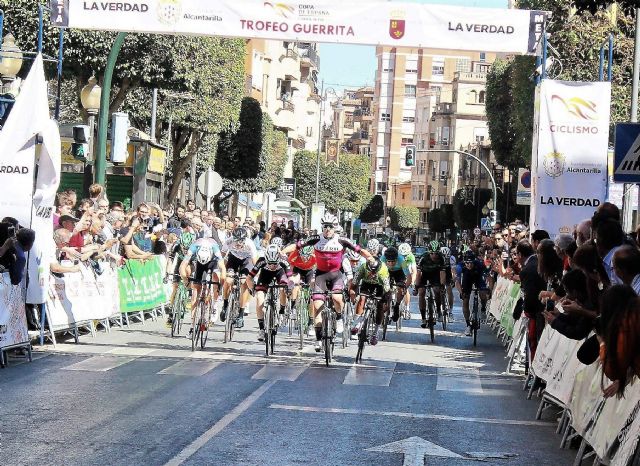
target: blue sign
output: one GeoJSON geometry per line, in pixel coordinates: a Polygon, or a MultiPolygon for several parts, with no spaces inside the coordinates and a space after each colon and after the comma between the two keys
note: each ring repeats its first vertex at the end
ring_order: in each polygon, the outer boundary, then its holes
{"type": "Polygon", "coordinates": [[[491,231],[492,229],[490,218],[486,217],[487,218],[481,218],[481,229],[485,231],[491,231]]]}
{"type": "Polygon", "coordinates": [[[615,125],[614,164],[614,171],[613,180],[617,182],[640,183],[640,123],[621,123],[615,125]]]}

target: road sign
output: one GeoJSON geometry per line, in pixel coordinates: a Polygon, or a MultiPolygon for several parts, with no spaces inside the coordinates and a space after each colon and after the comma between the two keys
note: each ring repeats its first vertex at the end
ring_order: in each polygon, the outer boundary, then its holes
{"type": "Polygon", "coordinates": [[[281,185],[279,190],[281,194],[286,195],[290,197],[295,198],[296,192],[296,182],[295,178],[283,178],[281,185]]]}
{"type": "Polygon", "coordinates": [[[492,229],[490,218],[486,217],[485,218],[481,218],[481,229],[485,231],[491,231],[492,229]]]}
{"type": "Polygon", "coordinates": [[[197,184],[198,190],[209,200],[214,196],[219,193],[222,189],[223,185],[221,176],[216,172],[209,168],[206,172],[202,173],[198,179],[197,184]]]}
{"type": "Polygon", "coordinates": [[[614,154],[615,155],[613,180],[617,182],[640,183],[640,123],[621,123],[615,125],[615,135],[614,154]]]}
{"type": "Polygon", "coordinates": [[[481,235],[481,229],[477,227],[474,230],[474,235],[477,237],[481,235]]]}
{"type": "Polygon", "coordinates": [[[367,449],[367,451],[395,453],[404,453],[403,466],[425,466],[425,456],[443,457],[463,459],[463,456],[438,445],[418,437],[411,437],[406,439],[367,449]]]}
{"type": "Polygon", "coordinates": [[[518,168],[518,183],[516,201],[516,205],[531,205],[531,174],[530,170],[523,168],[518,168]]]}

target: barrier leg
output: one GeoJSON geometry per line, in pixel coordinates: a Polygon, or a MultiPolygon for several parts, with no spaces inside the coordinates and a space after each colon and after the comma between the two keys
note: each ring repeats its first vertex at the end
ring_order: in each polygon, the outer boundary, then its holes
{"type": "Polygon", "coordinates": [[[45,329],[46,313],[46,303],[44,303],[40,305],[40,314],[41,312],[40,321],[40,346],[44,346],[44,333],[45,329]]]}
{"type": "Polygon", "coordinates": [[[3,368],[6,366],[5,361],[5,355],[4,350],[1,350],[0,348],[0,367],[3,368]]]}
{"type": "Polygon", "coordinates": [[[586,449],[587,445],[586,441],[583,439],[581,443],[574,461],[573,466],[581,466],[584,453],[586,449]]]}
{"type": "Polygon", "coordinates": [[[537,376],[534,375],[528,393],[527,398],[529,401],[532,397],[532,395],[535,390],[536,384],[538,380],[539,380],[537,376]]]}
{"type": "Polygon", "coordinates": [[[562,432],[564,424],[566,420],[566,416],[567,410],[565,407],[562,412],[558,422],[558,426],[556,430],[556,434],[560,434],[562,432]]]}
{"type": "Polygon", "coordinates": [[[75,325],[74,328],[73,334],[74,336],[75,344],[79,344],[79,330],[77,325],[75,325]]]}
{"type": "Polygon", "coordinates": [[[524,391],[527,390],[527,386],[529,381],[533,375],[530,373],[526,375],[523,386],[522,390],[524,391]]]}

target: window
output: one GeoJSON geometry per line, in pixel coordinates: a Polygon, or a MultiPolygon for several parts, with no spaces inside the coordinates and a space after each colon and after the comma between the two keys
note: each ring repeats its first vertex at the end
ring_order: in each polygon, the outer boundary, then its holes
{"type": "Polygon", "coordinates": [[[416,58],[407,58],[407,63],[406,61],[405,69],[406,73],[417,73],[418,71],[418,59],[416,58]]]}
{"type": "Polygon", "coordinates": [[[418,174],[420,175],[424,175],[425,173],[426,160],[421,160],[419,161],[418,162],[418,174]]]}
{"type": "Polygon", "coordinates": [[[417,200],[417,188],[418,187],[414,186],[412,188],[412,199],[413,201],[417,200]]]}
{"type": "Polygon", "coordinates": [[[427,189],[426,196],[426,200],[429,201],[431,200],[432,194],[432,187],[428,187],[427,189]]]}
{"type": "Polygon", "coordinates": [[[380,117],[380,121],[387,122],[389,122],[391,117],[390,113],[381,113],[380,117]]]}
{"type": "Polygon", "coordinates": [[[468,102],[471,103],[476,103],[477,101],[477,93],[475,90],[471,90],[469,94],[469,98],[468,102]]]}
{"type": "Polygon", "coordinates": [[[308,137],[312,137],[313,135],[313,128],[312,126],[308,126],[306,130],[306,136],[308,137]]]}
{"type": "Polygon", "coordinates": [[[402,138],[401,145],[404,146],[408,145],[413,144],[413,138],[402,138]]]}
{"type": "Polygon", "coordinates": [[[385,157],[381,157],[383,158],[378,158],[378,169],[387,169],[388,165],[387,164],[388,159],[385,157]]]}
{"type": "Polygon", "coordinates": [[[448,145],[449,144],[450,136],[450,127],[446,126],[447,127],[442,127],[442,142],[440,142],[444,145],[448,145]]]}
{"type": "Polygon", "coordinates": [[[435,161],[434,160],[430,160],[429,163],[429,170],[431,174],[433,180],[435,180],[437,173],[437,166],[435,161]]]}
{"type": "Polygon", "coordinates": [[[470,59],[465,57],[466,58],[460,58],[456,59],[456,71],[459,72],[469,72],[471,69],[471,61],[470,59]]]}
{"type": "Polygon", "coordinates": [[[387,192],[387,186],[386,182],[377,182],[376,185],[376,193],[381,194],[383,194],[387,192]]]}
{"type": "Polygon", "coordinates": [[[402,121],[407,123],[411,123],[415,122],[415,117],[411,116],[412,117],[406,116],[404,116],[402,121]]]}
{"type": "Polygon", "coordinates": [[[418,201],[424,201],[424,188],[421,186],[419,186],[418,189],[418,201]]]}
{"type": "Polygon", "coordinates": [[[405,97],[415,97],[416,95],[416,85],[405,85],[405,89],[404,94],[405,97]]]}
{"type": "Polygon", "coordinates": [[[437,58],[437,57],[433,59],[432,64],[432,75],[435,76],[443,76],[444,74],[444,58],[437,58]]]}
{"type": "Polygon", "coordinates": [[[405,197],[405,192],[402,192],[402,198],[404,201],[405,197]]]}
{"type": "Polygon", "coordinates": [[[421,215],[421,222],[423,223],[427,223],[428,221],[428,213],[426,212],[422,212],[421,215]]]}
{"type": "Polygon", "coordinates": [[[449,174],[448,171],[448,160],[444,160],[440,162],[440,177],[441,181],[445,181],[449,174]]]}
{"type": "Polygon", "coordinates": [[[484,52],[480,52],[480,61],[482,62],[486,61],[486,53],[484,52]]]}
{"type": "Polygon", "coordinates": [[[424,150],[425,148],[425,140],[423,139],[421,139],[420,144],[420,149],[424,150]]]}
{"type": "Polygon", "coordinates": [[[479,103],[483,104],[485,103],[485,99],[486,93],[485,91],[480,91],[479,95],[478,100],[479,103]]]}

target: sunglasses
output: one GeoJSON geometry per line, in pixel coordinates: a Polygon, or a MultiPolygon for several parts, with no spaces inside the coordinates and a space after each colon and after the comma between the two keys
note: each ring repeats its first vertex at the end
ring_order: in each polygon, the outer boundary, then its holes
{"type": "Polygon", "coordinates": [[[330,224],[326,224],[321,227],[324,229],[333,229],[335,228],[334,225],[330,224]]]}

